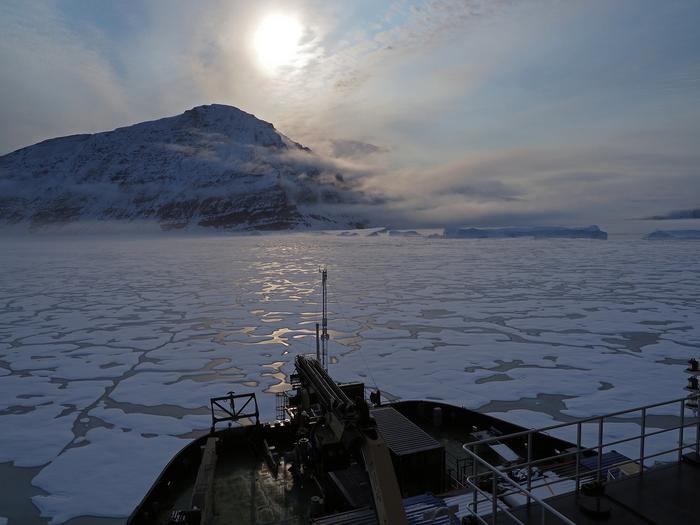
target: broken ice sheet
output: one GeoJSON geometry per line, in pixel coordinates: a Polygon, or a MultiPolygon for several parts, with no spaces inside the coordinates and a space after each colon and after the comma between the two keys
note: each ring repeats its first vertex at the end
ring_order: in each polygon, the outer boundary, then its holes
{"type": "Polygon", "coordinates": [[[139,503],[159,473],[175,453],[187,444],[187,440],[166,436],[147,438],[135,432],[126,432],[121,429],[96,428],[86,433],[87,445],[67,450],[57,457],[33,479],[32,484],[44,490],[50,494],[33,496],[32,500],[41,511],[42,517],[51,517],[50,524],[58,524],[75,517],[85,515],[104,517],[123,517],[126,509],[132,509],[139,503]]]}

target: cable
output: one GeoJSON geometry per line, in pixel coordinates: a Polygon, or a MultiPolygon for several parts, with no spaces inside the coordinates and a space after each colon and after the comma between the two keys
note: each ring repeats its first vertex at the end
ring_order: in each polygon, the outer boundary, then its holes
{"type": "MultiPolygon", "coordinates": [[[[370,378],[375,389],[379,390],[377,383],[368,365],[367,361],[363,352],[361,342],[358,347],[359,354],[363,362],[366,371],[369,377],[370,378]]],[[[333,292],[331,287],[327,292],[328,298],[328,303],[330,303],[332,298],[333,292]]]]}

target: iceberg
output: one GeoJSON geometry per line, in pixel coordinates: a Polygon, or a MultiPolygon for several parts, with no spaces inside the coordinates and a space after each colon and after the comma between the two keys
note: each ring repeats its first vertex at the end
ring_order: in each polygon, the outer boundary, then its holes
{"type": "Polygon", "coordinates": [[[700,240],[700,230],[658,230],[644,237],[646,240],[700,240]]]}
{"type": "Polygon", "coordinates": [[[574,238],[607,239],[608,234],[595,225],[585,227],[578,227],[571,228],[567,227],[545,226],[521,227],[487,228],[444,228],[444,238],[459,238],[470,239],[493,238],[512,238],[521,237],[544,238],[574,238]]]}

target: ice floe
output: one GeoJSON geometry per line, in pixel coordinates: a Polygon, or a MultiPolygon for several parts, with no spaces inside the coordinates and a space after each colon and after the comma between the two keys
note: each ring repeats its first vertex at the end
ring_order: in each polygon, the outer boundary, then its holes
{"type": "Polygon", "coordinates": [[[123,517],[126,510],[136,506],[148,490],[161,470],[175,453],[185,445],[188,441],[167,436],[147,438],[135,432],[126,432],[122,429],[95,428],[86,435],[87,445],[67,450],[53,461],[37,475],[31,483],[46,491],[49,495],[38,495],[31,498],[44,517],[51,517],[50,524],[58,524],[77,516],[86,515],[102,517],[123,517]]]}

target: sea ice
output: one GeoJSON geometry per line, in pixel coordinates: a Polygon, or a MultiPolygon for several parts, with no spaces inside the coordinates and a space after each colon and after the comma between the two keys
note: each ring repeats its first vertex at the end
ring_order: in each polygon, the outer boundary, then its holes
{"type": "Polygon", "coordinates": [[[387,234],[391,237],[420,237],[420,235],[417,231],[413,230],[389,230],[387,234]]]}
{"type": "MultiPolygon", "coordinates": [[[[363,235],[266,235],[254,237],[210,237],[17,241],[4,243],[0,264],[0,460],[26,466],[43,466],[34,483],[49,493],[33,500],[55,524],[78,515],[127,516],[173,453],[188,441],[179,437],[208,428],[208,398],[235,392],[256,392],[263,421],[274,419],[275,390],[287,387],[295,355],[315,352],[315,325],[320,319],[319,265],[329,265],[330,374],[339,381],[359,380],[401,399],[436,399],[513,418],[516,414],[527,427],[684,396],[686,359],[700,356],[700,263],[693,243],[670,243],[663,248],[637,238],[603,243],[518,239],[496,245],[475,238],[458,242],[363,235]],[[110,479],[96,481],[108,469],[110,479]]],[[[632,415],[605,427],[606,436],[620,435],[617,429],[639,430],[632,415]]],[[[675,421],[677,410],[658,411],[659,421],[675,421]]],[[[657,439],[673,442],[672,432],[657,439]]]]}
{"type": "Polygon", "coordinates": [[[211,419],[208,413],[196,415],[186,415],[182,417],[172,417],[134,412],[128,413],[118,408],[106,408],[102,402],[100,405],[90,411],[90,416],[98,418],[102,421],[125,431],[133,431],[141,434],[152,435],[168,435],[175,436],[187,434],[195,430],[209,431],[211,419]]]}
{"type": "Polygon", "coordinates": [[[598,226],[593,225],[587,227],[573,228],[549,226],[519,227],[493,228],[445,228],[443,235],[446,238],[461,238],[470,239],[493,238],[514,238],[521,237],[544,238],[578,238],[607,239],[607,233],[601,230],[598,226]]]}
{"type": "Polygon", "coordinates": [[[60,416],[62,410],[61,406],[50,405],[36,407],[29,414],[30,418],[23,414],[4,414],[0,419],[0,462],[13,462],[15,466],[24,467],[34,467],[48,464],[58,456],[74,437],[72,429],[74,419],[70,415],[60,416]]]}
{"type": "Polygon", "coordinates": [[[187,444],[187,440],[166,436],[146,438],[135,432],[125,432],[120,429],[95,428],[87,433],[88,444],[77,448],[68,449],[56,458],[35,477],[32,483],[50,494],[34,496],[33,501],[40,510],[43,517],[51,517],[50,524],[59,524],[74,517],[85,515],[105,517],[123,517],[126,509],[133,509],[141,500],[161,470],[175,453],[187,444]]]}
{"type": "Polygon", "coordinates": [[[644,239],[651,240],[700,240],[700,230],[657,230],[647,235],[644,239]]]}

